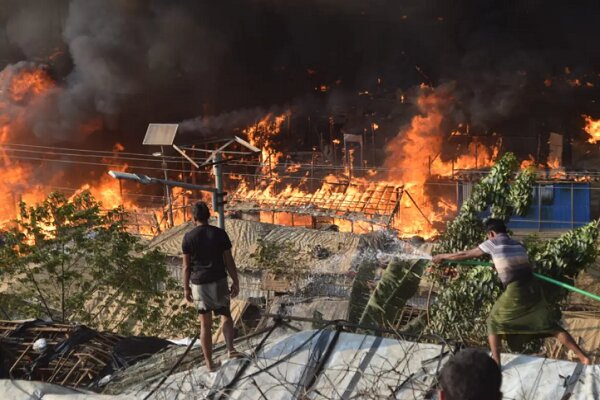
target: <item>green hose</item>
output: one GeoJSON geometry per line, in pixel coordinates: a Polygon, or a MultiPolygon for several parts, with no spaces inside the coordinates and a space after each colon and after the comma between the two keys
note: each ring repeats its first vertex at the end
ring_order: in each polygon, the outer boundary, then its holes
{"type": "MultiPolygon", "coordinates": [[[[600,302],[600,296],[583,290],[573,286],[538,273],[533,272],[533,275],[537,278],[544,281],[548,282],[566,289],[575,292],[593,299],[600,302]]],[[[445,263],[452,264],[464,265],[477,266],[493,266],[493,263],[489,262],[480,261],[472,260],[463,260],[461,261],[445,261],[445,263]]]]}

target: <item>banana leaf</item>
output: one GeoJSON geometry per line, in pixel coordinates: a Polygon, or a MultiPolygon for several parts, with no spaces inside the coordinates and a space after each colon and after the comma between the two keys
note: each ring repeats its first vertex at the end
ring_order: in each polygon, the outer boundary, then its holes
{"type": "Polygon", "coordinates": [[[414,296],[417,291],[423,273],[426,266],[429,262],[428,260],[402,260],[396,259],[391,261],[385,270],[380,281],[371,296],[363,312],[359,323],[362,325],[368,325],[386,327],[394,324],[396,320],[403,308],[407,300],[414,296]]]}
{"type": "Polygon", "coordinates": [[[374,279],[376,269],[378,264],[374,254],[366,253],[362,258],[357,267],[357,273],[354,279],[350,295],[348,310],[348,321],[351,323],[357,324],[369,300],[370,292],[367,282],[374,279]]]}

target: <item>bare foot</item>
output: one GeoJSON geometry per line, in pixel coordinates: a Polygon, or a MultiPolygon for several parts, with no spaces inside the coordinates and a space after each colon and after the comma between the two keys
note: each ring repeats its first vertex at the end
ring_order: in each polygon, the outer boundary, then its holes
{"type": "Polygon", "coordinates": [[[219,368],[221,365],[220,361],[215,361],[217,362],[213,362],[208,365],[207,366],[207,370],[212,373],[219,369],[219,368]]]}
{"type": "Polygon", "coordinates": [[[586,356],[585,357],[580,359],[580,362],[584,365],[591,365],[592,363],[590,358],[586,356]]]}
{"type": "Polygon", "coordinates": [[[229,359],[233,359],[242,358],[244,357],[244,354],[234,349],[234,350],[228,352],[228,355],[229,359]]]}

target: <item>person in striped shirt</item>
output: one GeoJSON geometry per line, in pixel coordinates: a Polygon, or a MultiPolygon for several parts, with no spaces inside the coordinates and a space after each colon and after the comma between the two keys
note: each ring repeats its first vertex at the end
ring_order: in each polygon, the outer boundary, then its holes
{"type": "Polygon", "coordinates": [[[440,254],[433,257],[433,262],[438,264],[447,261],[457,261],[483,257],[487,255],[491,256],[492,261],[505,290],[496,301],[487,320],[488,339],[493,359],[500,365],[500,336],[507,335],[526,335],[534,337],[546,337],[553,336],[557,338],[561,344],[573,351],[583,364],[588,365],[592,362],[577,344],[569,333],[561,327],[551,313],[540,286],[533,276],[533,268],[528,256],[526,248],[519,242],[514,240],[508,235],[506,227],[502,220],[489,218],[485,223],[487,240],[474,249],[454,253],[440,254]]]}

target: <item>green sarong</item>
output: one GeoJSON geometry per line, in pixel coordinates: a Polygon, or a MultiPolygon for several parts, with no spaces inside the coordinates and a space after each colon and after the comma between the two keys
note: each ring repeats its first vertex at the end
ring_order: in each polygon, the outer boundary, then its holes
{"type": "Polygon", "coordinates": [[[523,279],[509,283],[506,289],[496,301],[487,320],[488,333],[500,335],[532,335],[536,337],[543,337],[550,336],[560,328],[545,300],[542,289],[537,281],[532,277],[528,279],[523,279]]]}

